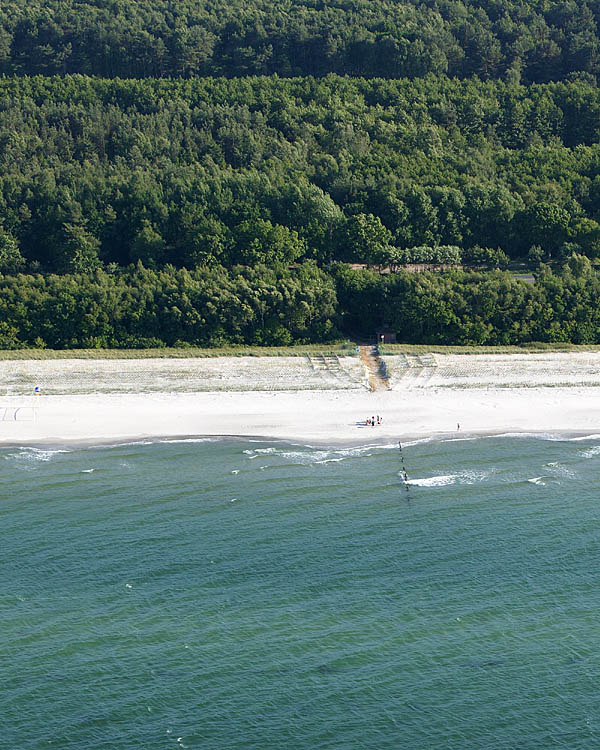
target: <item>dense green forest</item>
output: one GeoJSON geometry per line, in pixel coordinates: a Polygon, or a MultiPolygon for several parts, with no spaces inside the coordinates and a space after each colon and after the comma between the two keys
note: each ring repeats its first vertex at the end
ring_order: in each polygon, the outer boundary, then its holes
{"type": "Polygon", "coordinates": [[[600,339],[600,278],[586,257],[574,256],[556,273],[542,265],[535,286],[516,279],[508,272],[453,271],[415,274],[404,271],[386,275],[338,264],[327,274],[309,262],[293,269],[258,267],[175,269],[150,270],[141,266],[109,272],[101,270],[86,274],[0,276],[0,348],[42,347],[61,348],[134,348],[195,345],[210,346],[233,344],[286,345],[339,338],[342,330],[369,337],[382,320],[388,321],[406,343],[499,345],[550,342],[597,343],[600,339]]]}
{"type": "Polygon", "coordinates": [[[600,94],[595,81],[600,60],[597,21],[600,3],[439,0],[369,3],[363,0],[248,3],[99,0],[50,2],[10,0],[0,7],[0,302],[0,347],[125,347],[227,343],[284,344],[369,335],[378,324],[389,321],[404,342],[502,344],[547,341],[599,342],[598,278],[590,262],[600,258],[600,94]],[[519,280],[503,269],[518,260],[537,270],[534,284],[519,280]],[[413,275],[402,268],[419,263],[449,265],[455,270],[413,275]],[[392,271],[391,275],[350,268],[348,262],[392,271]]]}
{"type": "Polygon", "coordinates": [[[292,79],[105,80],[77,77],[0,79],[0,271],[81,272],[112,264],[123,266],[140,261],[147,267],[292,263],[315,258],[322,266],[333,260],[373,263],[432,260],[432,247],[461,248],[458,259],[481,256],[480,248],[501,251],[511,258],[561,259],[576,251],[594,258],[600,254],[600,91],[582,82],[521,86],[499,82],[461,81],[430,77],[413,81],[361,80],[335,77],[292,79]]]}
{"type": "Polygon", "coordinates": [[[600,15],[599,1],[479,0],[378,0],[284,0],[275,4],[264,0],[177,0],[52,0],[5,0],[0,9],[0,71],[9,74],[50,74],[78,73],[107,77],[220,76],[236,77],[249,75],[322,76],[331,73],[368,77],[421,77],[428,73],[460,77],[504,78],[513,82],[545,82],[580,75],[592,78],[600,71],[598,19],[600,15]]]}
{"type": "Polygon", "coordinates": [[[338,312],[334,281],[313,264],[305,264],[294,270],[238,267],[229,271],[221,267],[194,270],[167,268],[161,271],[152,271],[139,264],[134,268],[112,273],[98,270],[93,273],[76,275],[23,275],[0,277],[0,347],[19,348],[23,346],[61,348],[141,348],[197,344],[215,346],[231,343],[251,343],[261,345],[285,345],[298,342],[327,340],[339,335],[333,324],[338,312]]]}

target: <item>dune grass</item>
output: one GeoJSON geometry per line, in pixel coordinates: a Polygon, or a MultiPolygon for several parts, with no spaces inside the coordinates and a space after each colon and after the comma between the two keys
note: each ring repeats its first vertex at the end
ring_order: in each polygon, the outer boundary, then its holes
{"type": "MultiPolygon", "coordinates": [[[[344,341],[340,342],[292,346],[288,347],[230,346],[215,348],[185,347],[181,348],[128,349],[77,349],[61,350],[37,349],[0,350],[0,360],[46,360],[69,359],[116,359],[180,358],[239,357],[243,356],[260,357],[283,357],[313,355],[336,356],[357,356],[356,342],[344,341]]],[[[534,343],[521,346],[446,346],[430,344],[386,344],[378,346],[380,355],[421,354],[429,353],[450,354],[518,354],[548,352],[600,352],[600,345],[578,345],[566,343],[534,343]]]]}
{"type": "Polygon", "coordinates": [[[230,346],[218,348],[185,347],[179,348],[128,349],[77,349],[61,350],[37,349],[0,350],[0,360],[41,360],[64,359],[137,359],[160,358],[201,358],[230,356],[277,357],[304,356],[308,354],[319,355],[356,356],[356,344],[344,341],[340,342],[282,347],[238,346],[230,346]]]}
{"type": "Polygon", "coordinates": [[[433,353],[446,354],[519,354],[549,352],[595,352],[600,351],[600,345],[579,345],[561,342],[556,343],[536,342],[531,342],[521,346],[446,346],[430,344],[389,344],[379,345],[379,353],[382,355],[417,354],[433,353]]]}

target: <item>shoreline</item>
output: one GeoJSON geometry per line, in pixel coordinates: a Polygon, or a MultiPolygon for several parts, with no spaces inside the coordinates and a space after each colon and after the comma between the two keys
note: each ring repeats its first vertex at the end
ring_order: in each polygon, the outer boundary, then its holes
{"type": "Polygon", "coordinates": [[[384,449],[397,449],[400,442],[404,448],[420,444],[452,442],[469,442],[477,440],[500,439],[542,440],[550,442],[573,442],[600,439],[600,432],[563,431],[553,433],[524,431],[514,432],[490,432],[464,433],[459,437],[451,433],[436,433],[428,435],[406,435],[400,440],[394,442],[384,438],[366,442],[332,442],[312,441],[308,442],[257,435],[223,435],[133,436],[121,439],[101,439],[97,440],[81,439],[63,440],[57,443],[52,439],[21,442],[0,442],[0,451],[18,449],[22,450],[61,451],[92,450],[102,448],[110,449],[129,446],[166,444],[238,442],[243,443],[270,443],[278,445],[320,450],[384,449]]]}
{"type": "Polygon", "coordinates": [[[0,447],[102,446],[138,442],[221,439],[275,441],[325,447],[388,444],[418,440],[465,440],[503,435],[544,436],[569,439],[600,434],[600,353],[539,355],[431,355],[411,360],[397,356],[385,358],[391,389],[366,391],[360,362],[341,359],[328,366],[317,366],[308,358],[226,358],[211,360],[179,360],[176,366],[166,360],[106,361],[6,361],[0,365],[0,443],[0,447]],[[366,426],[365,419],[381,414],[382,425],[366,426]],[[42,396],[32,395],[39,382],[42,396]]]}

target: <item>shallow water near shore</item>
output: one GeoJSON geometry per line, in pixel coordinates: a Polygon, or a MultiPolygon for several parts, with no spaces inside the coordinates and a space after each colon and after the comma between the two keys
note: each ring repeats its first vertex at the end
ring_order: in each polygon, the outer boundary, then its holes
{"type": "Polygon", "coordinates": [[[598,565],[600,557],[600,438],[560,439],[510,436],[472,440],[411,442],[402,447],[409,485],[402,483],[398,445],[327,449],[260,441],[188,440],[57,451],[14,447],[0,449],[0,604],[3,627],[2,745],[24,748],[321,748],[596,748],[600,740],[598,565]]]}

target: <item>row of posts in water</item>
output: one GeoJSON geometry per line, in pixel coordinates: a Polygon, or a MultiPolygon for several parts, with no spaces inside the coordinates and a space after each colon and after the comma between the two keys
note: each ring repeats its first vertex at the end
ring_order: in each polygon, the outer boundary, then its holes
{"type": "Polygon", "coordinates": [[[410,497],[410,487],[408,481],[408,477],[406,469],[405,464],[404,456],[401,442],[399,442],[399,449],[401,461],[402,471],[402,476],[406,490],[408,500],[410,497]]]}

